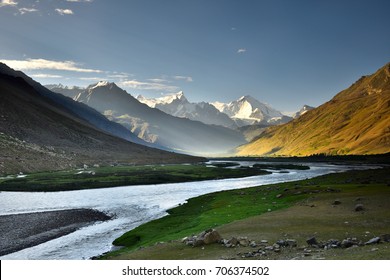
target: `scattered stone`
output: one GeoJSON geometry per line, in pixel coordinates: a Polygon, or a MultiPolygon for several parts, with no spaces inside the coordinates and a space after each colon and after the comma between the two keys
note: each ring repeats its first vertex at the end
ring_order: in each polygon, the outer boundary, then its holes
{"type": "Polygon", "coordinates": [[[287,246],[292,247],[297,247],[297,241],[294,239],[287,239],[286,242],[287,246]]]}
{"type": "Polygon", "coordinates": [[[220,235],[217,231],[213,229],[209,229],[199,234],[199,236],[195,236],[183,238],[182,240],[186,245],[195,247],[199,247],[205,245],[216,243],[220,242],[222,239],[220,235]]]}
{"type": "Polygon", "coordinates": [[[281,247],[286,247],[287,245],[286,241],[284,240],[279,240],[275,242],[277,243],[276,244],[280,246],[281,247]]]}
{"type": "Polygon", "coordinates": [[[238,239],[234,237],[233,237],[229,240],[229,244],[230,243],[233,245],[237,246],[239,243],[238,239]]]}
{"type": "Polygon", "coordinates": [[[273,251],[274,249],[274,247],[272,246],[267,246],[263,249],[270,251],[273,251]]]}
{"type": "Polygon", "coordinates": [[[281,252],[280,248],[274,248],[274,252],[278,253],[281,252]]]}
{"type": "Polygon", "coordinates": [[[257,245],[255,241],[251,241],[249,245],[249,246],[253,248],[257,247],[257,245]]]}
{"type": "Polygon", "coordinates": [[[378,244],[381,240],[381,238],[379,237],[375,237],[371,239],[364,244],[367,245],[378,244]]]}
{"type": "Polygon", "coordinates": [[[238,239],[239,245],[244,247],[248,247],[250,242],[249,241],[247,237],[239,237],[238,239]]]}
{"type": "Polygon", "coordinates": [[[280,198],[284,195],[281,194],[279,194],[275,196],[277,197],[275,198],[280,198]]]}
{"type": "Polygon", "coordinates": [[[331,204],[334,205],[340,205],[341,203],[341,201],[340,200],[336,200],[331,204]]]}
{"type": "Polygon", "coordinates": [[[344,239],[341,243],[341,247],[344,248],[348,248],[353,246],[354,244],[354,243],[351,239],[347,238],[349,239],[344,239]]]}
{"type": "Polygon", "coordinates": [[[315,237],[312,237],[306,240],[306,241],[309,246],[318,245],[318,243],[315,237]]]}
{"type": "Polygon", "coordinates": [[[380,237],[382,242],[390,242],[390,234],[382,234],[384,235],[380,235],[382,236],[380,237]]]}
{"type": "Polygon", "coordinates": [[[365,210],[364,206],[362,205],[364,204],[359,204],[355,205],[355,211],[357,212],[365,210]]]}
{"type": "Polygon", "coordinates": [[[261,240],[260,242],[266,244],[264,243],[268,243],[268,240],[261,240]]]}
{"type": "Polygon", "coordinates": [[[372,252],[380,250],[377,248],[372,248],[371,250],[372,252]]]}

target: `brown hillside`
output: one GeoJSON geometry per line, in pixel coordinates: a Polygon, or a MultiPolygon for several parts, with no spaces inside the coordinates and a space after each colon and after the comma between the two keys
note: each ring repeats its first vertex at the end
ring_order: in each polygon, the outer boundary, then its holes
{"type": "Polygon", "coordinates": [[[304,156],[321,153],[328,154],[377,154],[390,152],[390,62],[372,75],[362,77],[350,87],[336,95],[333,99],[317,108],[310,111],[299,118],[284,125],[273,127],[265,131],[251,142],[238,148],[238,155],[300,156],[304,156]]]}

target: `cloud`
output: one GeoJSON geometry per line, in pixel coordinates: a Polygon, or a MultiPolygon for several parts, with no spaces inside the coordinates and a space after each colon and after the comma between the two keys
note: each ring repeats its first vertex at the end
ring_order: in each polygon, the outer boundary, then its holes
{"type": "Polygon", "coordinates": [[[40,70],[44,69],[57,70],[68,71],[88,73],[101,73],[104,71],[99,70],[84,68],[80,67],[80,64],[72,61],[55,61],[43,59],[29,59],[25,60],[0,60],[2,62],[6,64],[10,67],[20,70],[40,70]]]}
{"type": "Polygon", "coordinates": [[[61,15],[72,15],[74,14],[72,10],[68,9],[57,9],[59,8],[55,9],[56,12],[61,15]]]}
{"type": "Polygon", "coordinates": [[[68,2],[93,2],[93,0],[65,0],[68,2]]]}
{"type": "Polygon", "coordinates": [[[0,5],[0,7],[11,6],[15,7],[16,5],[17,7],[18,2],[16,2],[12,0],[1,0],[0,5]]]}
{"type": "Polygon", "coordinates": [[[150,81],[154,83],[160,83],[169,82],[165,79],[159,78],[152,78],[147,80],[150,81]]]}
{"type": "Polygon", "coordinates": [[[133,88],[131,89],[146,90],[165,91],[172,92],[177,91],[180,89],[176,86],[163,84],[164,83],[150,82],[143,82],[135,80],[126,80],[128,81],[123,81],[118,84],[123,87],[133,88]]]}
{"type": "Polygon", "coordinates": [[[19,11],[21,15],[26,14],[24,13],[38,12],[38,9],[32,8],[20,8],[19,11]]]}
{"type": "Polygon", "coordinates": [[[239,54],[244,53],[247,51],[245,48],[241,48],[237,50],[238,55],[239,54]]]}
{"type": "Polygon", "coordinates": [[[102,81],[106,80],[105,78],[97,77],[80,77],[77,79],[85,81],[102,81]]]}
{"type": "Polygon", "coordinates": [[[64,77],[60,75],[46,74],[34,74],[29,76],[32,76],[30,77],[37,78],[62,78],[64,77]]]}
{"type": "Polygon", "coordinates": [[[183,80],[187,82],[193,82],[193,81],[192,77],[188,76],[182,76],[179,75],[172,77],[176,80],[183,80]]]}

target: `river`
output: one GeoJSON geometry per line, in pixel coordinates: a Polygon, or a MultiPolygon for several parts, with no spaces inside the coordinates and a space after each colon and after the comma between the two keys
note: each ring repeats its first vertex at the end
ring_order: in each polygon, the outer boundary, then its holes
{"type": "MultiPolygon", "coordinates": [[[[73,260],[87,259],[100,254],[112,250],[112,241],[126,232],[146,222],[167,215],[166,210],[185,202],[190,198],[204,194],[224,190],[236,189],[275,183],[299,180],[334,172],[339,172],[351,169],[367,169],[367,166],[334,165],[317,163],[309,163],[310,170],[291,170],[287,173],[274,173],[267,175],[233,179],[213,180],[194,182],[167,184],[130,186],[62,192],[0,192],[0,215],[80,208],[92,208],[112,215],[116,218],[108,221],[96,223],[90,226],[84,227],[72,233],[24,250],[0,257],[2,259],[37,259],[41,260],[50,259],[60,259],[73,260]]],[[[239,162],[243,165],[251,165],[255,162],[239,162]]]]}

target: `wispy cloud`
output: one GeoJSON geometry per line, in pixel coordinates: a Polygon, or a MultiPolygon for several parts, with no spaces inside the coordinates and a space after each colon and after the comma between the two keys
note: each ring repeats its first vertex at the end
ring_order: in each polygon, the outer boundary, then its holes
{"type": "Polygon", "coordinates": [[[193,78],[189,76],[184,76],[176,75],[178,76],[174,76],[172,77],[176,80],[183,80],[187,82],[193,82],[193,78]]]}
{"type": "Polygon", "coordinates": [[[24,13],[38,12],[38,9],[32,8],[20,8],[19,11],[21,15],[26,14],[24,13]]]}
{"type": "Polygon", "coordinates": [[[177,86],[169,85],[163,83],[151,82],[144,82],[136,80],[126,80],[128,81],[123,81],[119,83],[120,86],[134,89],[143,90],[168,91],[166,92],[169,92],[178,91],[179,89],[177,86]]]}
{"type": "Polygon", "coordinates": [[[11,6],[17,6],[18,2],[16,2],[12,0],[1,0],[0,5],[0,7],[11,6]]]}
{"type": "Polygon", "coordinates": [[[165,79],[161,78],[150,78],[152,79],[147,79],[147,80],[152,82],[155,83],[164,83],[169,82],[165,79]]]}
{"type": "Polygon", "coordinates": [[[85,81],[102,81],[107,80],[106,78],[98,77],[80,77],[77,79],[85,81]]]}
{"type": "Polygon", "coordinates": [[[47,74],[43,74],[44,73],[40,74],[36,74],[30,75],[31,77],[36,78],[56,78],[54,79],[64,78],[63,76],[59,75],[47,74]]]}
{"type": "Polygon", "coordinates": [[[54,70],[71,71],[75,72],[94,73],[101,73],[104,71],[99,70],[84,68],[78,63],[71,61],[57,61],[42,59],[28,59],[24,60],[0,60],[2,62],[6,64],[10,67],[20,70],[38,70],[47,69],[54,70]]]}
{"type": "Polygon", "coordinates": [[[245,48],[241,48],[237,50],[237,53],[240,54],[245,53],[247,50],[245,48]]]}
{"type": "Polygon", "coordinates": [[[72,15],[74,14],[72,10],[70,9],[60,9],[58,8],[54,10],[56,11],[56,12],[61,15],[72,15]]]}

